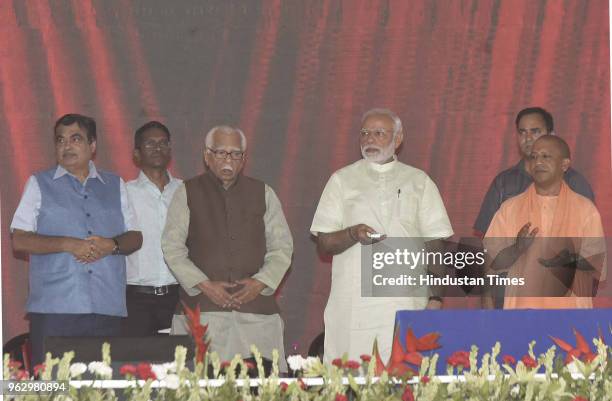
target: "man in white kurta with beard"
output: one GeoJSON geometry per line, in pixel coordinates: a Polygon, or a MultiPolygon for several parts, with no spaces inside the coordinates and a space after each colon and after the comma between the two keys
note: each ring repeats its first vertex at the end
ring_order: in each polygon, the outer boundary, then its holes
{"type": "Polygon", "coordinates": [[[381,356],[385,362],[390,355],[396,311],[405,310],[440,309],[442,300],[439,296],[423,297],[361,297],[361,247],[389,237],[419,237],[433,240],[453,236],[453,231],[442,200],[435,183],[422,171],[398,161],[395,153],[403,139],[401,119],[388,109],[373,109],[363,114],[360,135],[362,159],[335,172],[327,183],[318,205],[311,228],[312,235],[316,235],[319,252],[333,255],[331,290],[324,316],[325,330],[325,360],[328,362],[347,353],[350,359],[358,359],[361,354],[371,354],[373,342],[377,338],[381,356]]]}

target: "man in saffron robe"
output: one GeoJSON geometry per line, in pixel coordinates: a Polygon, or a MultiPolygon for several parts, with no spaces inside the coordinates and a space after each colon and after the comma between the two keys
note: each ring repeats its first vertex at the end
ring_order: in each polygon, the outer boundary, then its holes
{"type": "Polygon", "coordinates": [[[570,308],[592,308],[593,283],[605,277],[605,246],[600,215],[592,201],[570,189],[562,178],[571,164],[569,147],[562,138],[549,135],[540,137],[533,145],[527,167],[534,181],[525,192],[504,202],[494,217],[486,233],[484,243],[492,262],[490,266],[493,271],[508,271],[508,278],[523,278],[526,284],[509,286],[506,290],[505,309],[531,308],[553,309],[570,308]]]}

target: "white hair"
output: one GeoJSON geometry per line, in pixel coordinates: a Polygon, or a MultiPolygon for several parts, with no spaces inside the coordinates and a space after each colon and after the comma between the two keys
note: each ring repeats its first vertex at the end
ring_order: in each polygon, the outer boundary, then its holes
{"type": "Polygon", "coordinates": [[[245,153],[247,146],[247,142],[246,137],[242,131],[238,128],[233,127],[224,125],[220,125],[214,127],[207,132],[205,136],[205,144],[206,148],[213,148],[213,134],[216,132],[226,135],[230,135],[236,133],[240,134],[241,146],[241,151],[245,153]]]}
{"type": "Polygon", "coordinates": [[[389,117],[393,122],[394,128],[393,135],[394,137],[402,131],[402,123],[399,117],[392,111],[388,109],[384,108],[373,108],[364,113],[361,120],[362,126],[366,119],[373,115],[380,116],[380,115],[389,117]]]}

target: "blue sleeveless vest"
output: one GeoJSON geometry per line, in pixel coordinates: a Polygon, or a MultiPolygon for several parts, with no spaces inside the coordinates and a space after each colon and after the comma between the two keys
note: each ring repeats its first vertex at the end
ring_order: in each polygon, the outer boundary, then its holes
{"type": "MultiPolygon", "coordinates": [[[[30,255],[30,291],[27,303],[27,311],[38,313],[91,313],[115,316],[126,316],[125,295],[126,276],[125,267],[125,256],[117,255],[110,255],[90,264],[78,263],[71,253],[59,253],[39,255],[30,255]]],[[[114,237],[126,231],[121,207],[120,180],[117,175],[97,170],[103,182],[98,178],[89,178],[84,185],[71,175],[66,174],[56,179],[52,178],[57,170],[54,168],[35,174],[41,193],[41,207],[37,222],[37,234],[53,236],[62,236],[85,238],[91,235],[106,237],[114,237]]]]}

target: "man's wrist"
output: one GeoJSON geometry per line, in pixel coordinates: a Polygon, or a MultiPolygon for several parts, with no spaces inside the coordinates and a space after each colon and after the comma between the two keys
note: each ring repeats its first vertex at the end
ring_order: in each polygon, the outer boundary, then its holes
{"type": "Polygon", "coordinates": [[[111,252],[112,255],[120,255],[121,253],[119,242],[115,237],[111,238],[112,241],[114,246],[111,252]]]}
{"type": "Polygon", "coordinates": [[[353,240],[353,241],[358,242],[358,238],[357,238],[353,235],[352,228],[355,226],[352,226],[347,228],[349,237],[353,240]]]}
{"type": "Polygon", "coordinates": [[[64,252],[73,253],[75,253],[74,252],[76,248],[76,241],[79,241],[75,238],[67,237],[62,238],[62,248],[64,252]]]}

